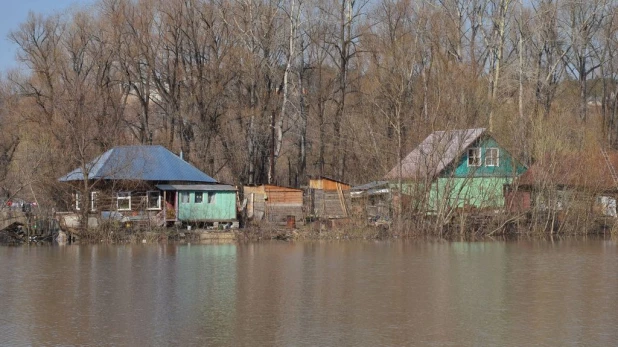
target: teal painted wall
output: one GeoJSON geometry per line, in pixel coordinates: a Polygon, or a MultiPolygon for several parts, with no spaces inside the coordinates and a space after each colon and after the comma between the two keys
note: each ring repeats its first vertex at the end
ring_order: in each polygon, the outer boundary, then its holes
{"type": "Polygon", "coordinates": [[[211,221],[236,220],[236,191],[215,191],[215,203],[208,203],[208,193],[203,191],[203,201],[200,203],[195,203],[195,192],[191,191],[192,192],[179,192],[178,203],[178,219],[182,221],[211,221]],[[181,196],[184,193],[189,193],[189,203],[183,203],[181,196]]]}
{"type": "MultiPolygon", "coordinates": [[[[425,191],[424,185],[420,183],[406,182],[402,184],[402,190],[404,194],[412,196],[416,202],[422,205],[427,212],[434,212],[446,208],[462,208],[465,206],[472,206],[476,208],[503,208],[505,203],[503,191],[504,185],[512,183],[513,177],[440,177],[430,184],[427,194],[425,191]]],[[[397,183],[393,183],[390,187],[396,190],[398,189],[397,183]]]]}
{"type": "Polygon", "coordinates": [[[512,182],[512,177],[477,177],[461,178],[456,177],[452,178],[438,178],[432,185],[429,196],[428,203],[428,210],[433,211],[437,211],[440,207],[461,208],[465,206],[472,206],[478,208],[503,208],[505,204],[505,200],[503,190],[504,185],[512,182]]]}
{"type": "Polygon", "coordinates": [[[510,153],[501,147],[492,137],[480,138],[478,142],[469,147],[474,147],[481,148],[481,166],[468,166],[467,148],[458,161],[455,169],[448,169],[443,171],[440,176],[445,177],[507,177],[518,176],[525,172],[526,168],[513,158],[510,153]],[[499,148],[499,166],[485,166],[487,148],[499,148]]]}

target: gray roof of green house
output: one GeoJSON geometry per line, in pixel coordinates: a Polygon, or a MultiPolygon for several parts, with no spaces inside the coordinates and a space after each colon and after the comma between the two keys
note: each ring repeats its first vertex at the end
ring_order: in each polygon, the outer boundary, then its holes
{"type": "MultiPolygon", "coordinates": [[[[128,146],[114,147],[96,158],[87,164],[87,175],[89,180],[140,180],[144,181],[202,183],[217,183],[217,181],[162,146],[136,145],[138,146],[128,146]]],[[[59,179],[59,181],[64,182],[83,180],[84,176],[81,168],[77,168],[59,179]]]]}
{"type": "MultiPolygon", "coordinates": [[[[460,157],[462,153],[486,132],[485,128],[442,131],[437,131],[432,133],[402,160],[401,177],[403,179],[431,178],[437,175],[455,160],[460,157]]],[[[385,175],[383,179],[390,180],[394,180],[399,178],[399,165],[397,165],[385,175]]]]}

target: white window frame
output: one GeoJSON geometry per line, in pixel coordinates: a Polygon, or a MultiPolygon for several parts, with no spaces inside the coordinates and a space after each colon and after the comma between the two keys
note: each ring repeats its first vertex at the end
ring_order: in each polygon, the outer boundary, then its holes
{"type": "Polygon", "coordinates": [[[194,203],[196,204],[200,204],[204,202],[204,192],[194,192],[194,203]],[[198,194],[200,194],[201,198],[201,201],[198,202],[197,199],[198,194]]]}
{"type": "Polygon", "coordinates": [[[80,205],[81,201],[81,196],[80,192],[76,192],[75,195],[75,210],[80,211],[81,209],[80,205]]]}
{"type": "Polygon", "coordinates": [[[117,192],[116,195],[116,203],[117,211],[131,211],[131,192],[117,192]],[[128,208],[120,208],[120,200],[128,200],[128,208]]]}
{"type": "Polygon", "coordinates": [[[180,192],[180,194],[179,199],[181,204],[185,204],[190,203],[190,193],[185,191],[184,192],[180,192]],[[186,197],[186,200],[182,198],[186,197]]]}
{"type": "Polygon", "coordinates": [[[490,167],[499,167],[500,157],[500,152],[499,148],[495,147],[491,147],[493,148],[487,148],[485,152],[485,166],[490,167]],[[493,150],[497,154],[494,156],[490,156],[490,152],[491,154],[493,150]],[[489,163],[489,159],[493,159],[494,163],[489,163]]]}
{"type": "Polygon", "coordinates": [[[216,192],[207,192],[207,203],[210,204],[215,204],[216,202],[216,192]]]}
{"type": "Polygon", "coordinates": [[[147,210],[161,210],[161,192],[159,191],[147,191],[147,210]],[[151,194],[154,194],[155,192],[158,196],[157,197],[157,206],[155,207],[151,207],[150,203],[151,201],[151,194]]]}
{"type": "Polygon", "coordinates": [[[96,201],[98,194],[98,192],[94,191],[91,192],[90,206],[90,210],[92,211],[96,211],[97,206],[96,205],[96,201]]]}
{"type": "Polygon", "coordinates": [[[472,147],[467,149],[467,166],[470,167],[478,167],[482,165],[482,159],[481,157],[482,151],[480,147],[472,147]],[[472,153],[476,153],[476,155],[471,155],[472,153]],[[472,159],[473,160],[475,161],[471,163],[472,159]]]}

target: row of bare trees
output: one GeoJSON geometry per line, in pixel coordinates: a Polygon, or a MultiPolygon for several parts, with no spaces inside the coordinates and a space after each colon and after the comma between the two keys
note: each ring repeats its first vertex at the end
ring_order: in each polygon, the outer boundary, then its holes
{"type": "Polygon", "coordinates": [[[84,166],[97,154],[119,144],[163,144],[221,181],[244,184],[269,182],[292,186],[304,185],[308,175],[325,175],[357,184],[379,178],[431,131],[482,126],[490,128],[503,143],[528,163],[538,156],[536,127],[577,127],[562,140],[569,146],[581,147],[585,131],[602,135],[611,145],[618,146],[618,0],[377,0],[100,0],[92,6],[46,16],[33,14],[8,37],[19,47],[17,58],[23,69],[5,72],[2,94],[4,124],[16,124],[0,149],[6,148],[19,179],[29,178],[42,195],[54,197],[56,178],[74,168],[84,166]],[[15,161],[11,144],[19,144],[15,161]]]}

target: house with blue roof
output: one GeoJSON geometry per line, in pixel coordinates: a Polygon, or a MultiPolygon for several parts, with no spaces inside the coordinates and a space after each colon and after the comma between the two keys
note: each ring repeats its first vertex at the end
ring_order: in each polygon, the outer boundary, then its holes
{"type": "Polygon", "coordinates": [[[162,146],[139,145],[115,147],[92,160],[83,168],[78,168],[61,177],[59,181],[71,185],[74,190],[74,210],[88,209],[88,214],[103,217],[113,216],[136,222],[145,222],[160,226],[179,222],[188,224],[199,223],[232,223],[236,221],[236,207],[237,191],[235,187],[220,183],[162,146]],[[84,191],[84,181],[87,182],[88,199],[83,199],[79,193],[84,191]],[[88,206],[82,206],[86,201],[88,206]]]}

